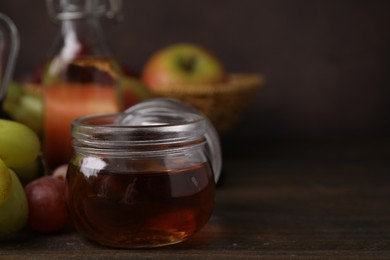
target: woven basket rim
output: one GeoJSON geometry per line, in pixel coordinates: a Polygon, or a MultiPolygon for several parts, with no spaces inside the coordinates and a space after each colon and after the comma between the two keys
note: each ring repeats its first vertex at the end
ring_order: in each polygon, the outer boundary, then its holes
{"type": "Polygon", "coordinates": [[[173,85],[155,88],[151,89],[152,94],[165,94],[169,93],[176,94],[213,94],[233,92],[250,90],[261,87],[265,81],[265,75],[258,73],[234,73],[229,75],[226,81],[222,82],[206,84],[197,84],[182,86],[184,85],[173,85]]]}

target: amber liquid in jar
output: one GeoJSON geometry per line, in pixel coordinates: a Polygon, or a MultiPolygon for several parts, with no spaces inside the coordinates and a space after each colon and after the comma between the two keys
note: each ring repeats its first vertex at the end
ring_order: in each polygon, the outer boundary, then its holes
{"type": "Polygon", "coordinates": [[[72,210],[72,218],[76,229],[87,237],[101,244],[116,247],[152,247],[173,244],[181,241],[194,234],[206,224],[212,213],[214,205],[215,189],[214,178],[208,162],[178,170],[165,170],[142,172],[133,171],[123,172],[113,172],[102,170],[97,172],[93,169],[81,168],[71,164],[68,173],[68,202],[72,210]]]}

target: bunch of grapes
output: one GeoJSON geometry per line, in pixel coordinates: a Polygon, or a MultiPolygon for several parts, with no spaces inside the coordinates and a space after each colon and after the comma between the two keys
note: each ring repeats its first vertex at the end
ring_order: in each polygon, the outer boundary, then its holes
{"type": "Polygon", "coordinates": [[[66,186],[64,180],[50,176],[28,176],[34,179],[26,179],[26,171],[37,164],[41,148],[39,139],[36,133],[23,124],[8,120],[0,119],[0,234],[8,234],[16,232],[27,226],[32,230],[42,232],[50,232],[55,231],[65,226],[68,222],[68,214],[66,205],[65,194],[66,186]],[[24,188],[22,184],[21,179],[27,182],[24,188]]]}

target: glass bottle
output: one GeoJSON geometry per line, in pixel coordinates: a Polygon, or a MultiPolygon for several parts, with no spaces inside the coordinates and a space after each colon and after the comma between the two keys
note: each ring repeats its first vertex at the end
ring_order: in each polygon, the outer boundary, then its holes
{"type": "Polygon", "coordinates": [[[208,221],[213,211],[215,200],[215,185],[213,169],[213,159],[207,153],[206,144],[211,141],[206,138],[208,127],[206,119],[202,115],[182,110],[163,110],[145,111],[138,109],[129,113],[111,114],[85,117],[74,121],[72,129],[74,152],[67,174],[67,199],[74,226],[81,234],[94,241],[107,246],[128,248],[139,247],[155,247],[177,243],[190,237],[200,230],[208,221]]]}
{"type": "Polygon", "coordinates": [[[120,111],[119,98],[119,83],[120,68],[107,47],[100,23],[101,18],[105,17],[112,18],[120,11],[120,0],[46,0],[49,13],[53,18],[60,22],[61,29],[52,49],[42,77],[43,83],[44,117],[43,124],[43,150],[46,164],[50,170],[62,164],[68,163],[72,153],[71,138],[71,123],[74,119],[87,115],[103,113],[112,113],[120,111]]]}

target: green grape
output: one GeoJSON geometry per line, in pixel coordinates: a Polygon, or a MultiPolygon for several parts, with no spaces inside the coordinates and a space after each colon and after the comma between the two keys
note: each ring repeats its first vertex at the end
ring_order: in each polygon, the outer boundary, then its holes
{"type": "Polygon", "coordinates": [[[22,167],[31,163],[36,159],[39,154],[40,150],[40,142],[38,137],[36,133],[26,126],[20,123],[15,122],[10,120],[0,119],[0,159],[2,159],[7,166],[11,168],[16,167],[22,167]]]}
{"type": "Polygon", "coordinates": [[[13,233],[18,231],[24,227],[27,221],[28,215],[28,203],[26,195],[24,189],[15,173],[10,169],[9,170],[0,158],[0,235],[9,234],[13,233]]]}

